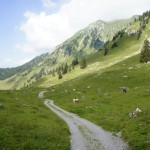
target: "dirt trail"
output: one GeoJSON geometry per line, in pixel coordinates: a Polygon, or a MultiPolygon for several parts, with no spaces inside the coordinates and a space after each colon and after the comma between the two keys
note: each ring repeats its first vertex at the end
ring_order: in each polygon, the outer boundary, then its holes
{"type": "MultiPolygon", "coordinates": [[[[66,122],[70,130],[71,134],[71,141],[70,139],[71,145],[71,150],[126,150],[128,147],[129,146],[118,137],[112,135],[111,133],[104,130],[100,127],[85,119],[80,118],[80,117],[75,114],[68,112],[60,108],[54,104],[52,100],[46,100],[45,99],[44,104],[54,112],[61,118],[66,122]]],[[[43,94],[45,93],[43,92],[42,92],[38,95],[40,96],[43,98],[44,98],[43,94]]]]}

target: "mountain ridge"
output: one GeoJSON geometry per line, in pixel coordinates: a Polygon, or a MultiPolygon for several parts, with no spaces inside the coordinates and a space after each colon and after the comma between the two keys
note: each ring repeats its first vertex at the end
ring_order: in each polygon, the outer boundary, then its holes
{"type": "MultiPolygon", "coordinates": [[[[129,28],[130,24],[134,21],[135,17],[132,17],[128,19],[115,20],[108,22],[103,21],[101,20],[97,20],[96,22],[89,24],[86,28],[82,29],[76,33],[69,39],[60,44],[54,48],[52,52],[49,52],[45,54],[43,54],[35,58],[29,62],[19,67],[18,71],[8,77],[7,78],[3,77],[3,72],[1,72],[0,77],[0,79],[5,79],[0,82],[7,85],[7,89],[10,88],[21,88],[28,85],[32,84],[37,80],[46,75],[52,74],[51,73],[51,72],[64,63],[68,62],[70,64],[73,59],[77,57],[79,60],[83,57],[88,57],[98,52],[102,49],[107,41],[111,41],[117,32],[123,30],[121,29],[129,28]],[[15,80],[15,84],[11,82],[15,80]]],[[[5,72],[5,68],[3,71],[5,72]]]]}

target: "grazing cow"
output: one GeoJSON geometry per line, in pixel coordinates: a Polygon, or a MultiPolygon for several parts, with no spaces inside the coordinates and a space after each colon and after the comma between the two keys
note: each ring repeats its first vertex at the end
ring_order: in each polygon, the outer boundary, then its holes
{"type": "Polygon", "coordinates": [[[136,108],[136,110],[130,113],[129,112],[129,117],[134,118],[138,116],[138,113],[139,115],[142,111],[140,110],[142,109],[136,108]]]}
{"type": "Polygon", "coordinates": [[[73,99],[73,103],[78,103],[79,101],[79,99],[73,99]]]}
{"type": "Polygon", "coordinates": [[[137,107],[135,111],[139,113],[143,112],[138,108],[137,107]]]}
{"type": "Polygon", "coordinates": [[[129,89],[128,87],[120,87],[120,88],[122,91],[122,93],[127,93],[129,89]]]}

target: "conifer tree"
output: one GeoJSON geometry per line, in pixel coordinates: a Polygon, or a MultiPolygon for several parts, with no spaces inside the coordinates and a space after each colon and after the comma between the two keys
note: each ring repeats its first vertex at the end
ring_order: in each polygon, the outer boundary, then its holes
{"type": "Polygon", "coordinates": [[[139,40],[141,36],[142,32],[142,31],[141,27],[137,33],[137,40],[139,40]]]}
{"type": "Polygon", "coordinates": [[[72,64],[72,70],[74,70],[74,64],[72,64]]]}
{"type": "Polygon", "coordinates": [[[62,74],[66,74],[68,71],[68,67],[67,62],[63,68],[62,73],[62,74]]]}
{"type": "Polygon", "coordinates": [[[148,63],[146,62],[150,61],[150,42],[147,40],[145,40],[143,46],[141,53],[140,60],[141,63],[145,63],[143,62],[148,63]]]}
{"type": "Polygon", "coordinates": [[[80,62],[80,67],[81,69],[85,69],[87,66],[85,58],[83,57],[80,62]]]}
{"type": "Polygon", "coordinates": [[[107,55],[108,51],[108,48],[105,47],[104,50],[104,56],[107,55]]]}
{"type": "Polygon", "coordinates": [[[73,60],[72,61],[72,65],[75,66],[79,64],[79,62],[77,58],[77,57],[73,60]]]}
{"type": "Polygon", "coordinates": [[[62,79],[63,77],[60,71],[58,74],[58,79],[62,79]]]}
{"type": "Polygon", "coordinates": [[[70,73],[71,71],[71,65],[69,65],[68,70],[70,73]]]}
{"type": "Polygon", "coordinates": [[[55,77],[55,70],[53,68],[52,72],[52,76],[55,77]]]}
{"type": "Polygon", "coordinates": [[[115,40],[112,44],[111,48],[117,47],[118,45],[118,44],[115,40]]]}
{"type": "Polygon", "coordinates": [[[75,61],[75,65],[78,65],[79,63],[77,57],[76,57],[75,61]]]}

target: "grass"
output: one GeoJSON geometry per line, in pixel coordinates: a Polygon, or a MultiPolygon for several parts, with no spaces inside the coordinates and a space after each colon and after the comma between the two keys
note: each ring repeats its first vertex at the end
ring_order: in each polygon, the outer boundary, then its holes
{"type": "Polygon", "coordinates": [[[70,148],[70,144],[69,140],[70,134],[67,125],[58,117],[45,106],[44,107],[43,100],[42,100],[38,98],[38,92],[42,89],[24,89],[26,90],[18,91],[0,91],[0,145],[0,149],[4,150],[35,150],[33,149],[40,150],[69,150],[70,148]]]}
{"type": "Polygon", "coordinates": [[[54,86],[55,91],[50,88],[49,87],[48,92],[45,97],[53,99],[56,104],[65,109],[91,121],[114,133],[115,134],[121,130],[123,135],[124,140],[128,142],[130,147],[129,149],[136,150],[150,150],[150,108],[150,83],[148,82],[150,78],[150,64],[139,64],[139,55],[135,55],[137,56],[132,57],[103,70],[93,74],[71,80],[59,85],[54,86]],[[130,118],[129,113],[135,110],[138,106],[143,112],[136,118],[130,118]],[[128,93],[124,94],[120,91],[119,87],[123,86],[127,86],[129,89],[128,93]],[[80,103],[76,104],[71,103],[73,98],[80,98],[80,103]],[[75,91],[72,89],[76,89],[75,91]]]}

